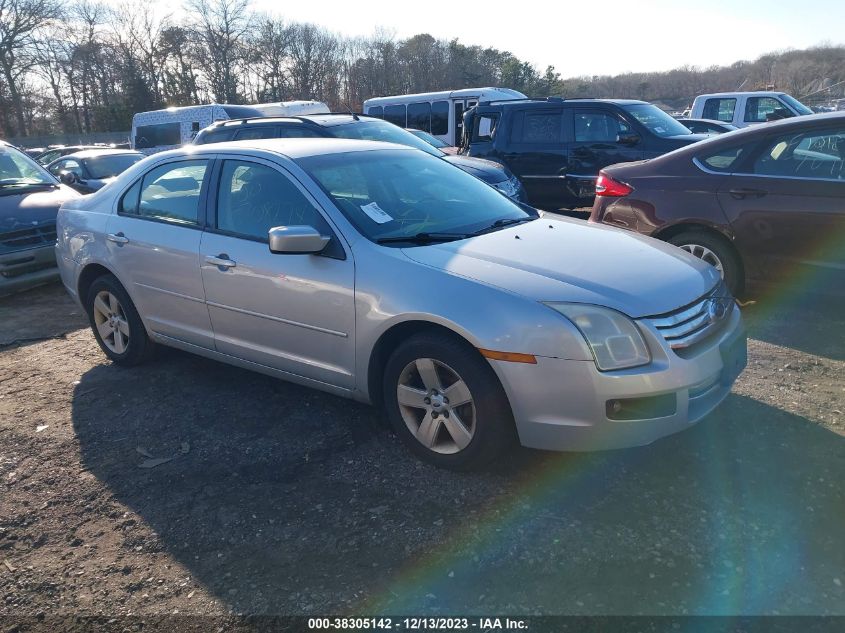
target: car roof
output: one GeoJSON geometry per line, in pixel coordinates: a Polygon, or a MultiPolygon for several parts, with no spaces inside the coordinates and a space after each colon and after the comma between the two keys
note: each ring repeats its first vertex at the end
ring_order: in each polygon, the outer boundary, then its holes
{"type": "Polygon", "coordinates": [[[61,160],[72,158],[86,159],[106,155],[135,155],[144,156],[141,153],[133,150],[104,148],[99,148],[97,149],[87,149],[79,151],[60,157],[61,160]]]}
{"type": "Polygon", "coordinates": [[[420,151],[408,146],[376,141],[329,138],[285,138],[283,139],[253,139],[198,145],[188,145],[181,148],[155,154],[156,157],[176,156],[194,156],[230,152],[242,152],[249,149],[270,152],[295,160],[315,156],[344,153],[384,150],[420,151]]]}
{"type": "Polygon", "coordinates": [[[206,129],[214,129],[244,125],[269,125],[281,123],[292,123],[296,124],[313,123],[325,127],[357,121],[364,121],[383,120],[378,118],[356,113],[322,113],[316,114],[281,116],[252,117],[224,120],[215,122],[206,129]]]}
{"type": "Polygon", "coordinates": [[[718,120],[702,118],[697,118],[684,117],[677,120],[680,121],[689,121],[705,123],[723,126],[736,127],[731,124],[733,123],[718,120]]]}
{"type": "Polygon", "coordinates": [[[593,104],[610,104],[622,106],[629,105],[651,105],[648,101],[629,99],[599,98],[568,98],[551,97],[544,99],[514,99],[504,100],[484,101],[479,104],[480,107],[494,106],[495,107],[510,107],[514,108],[527,105],[531,106],[536,105],[544,106],[574,104],[578,105],[593,104]]]}
{"type": "Polygon", "coordinates": [[[787,93],[780,91],[737,91],[735,92],[724,92],[710,93],[699,95],[695,98],[727,97],[733,97],[741,95],[750,96],[759,96],[782,95],[787,93]]]}

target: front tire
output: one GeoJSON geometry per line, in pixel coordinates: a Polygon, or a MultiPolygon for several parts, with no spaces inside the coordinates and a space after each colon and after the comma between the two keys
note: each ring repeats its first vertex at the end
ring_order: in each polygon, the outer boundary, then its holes
{"type": "Polygon", "coordinates": [[[126,366],[137,365],[149,359],[154,352],[154,344],[147,335],[146,330],[136,309],[128,294],[115,276],[109,274],[97,278],[91,285],[87,294],[86,308],[93,333],[102,351],[114,363],[126,366]]]}
{"type": "Polygon", "coordinates": [[[684,250],[710,264],[717,269],[734,296],[739,296],[744,289],[744,273],[738,257],[734,249],[725,239],[704,231],[686,231],[670,238],[668,242],[684,250]]]}
{"type": "Polygon", "coordinates": [[[383,380],[384,403],[387,415],[396,432],[407,446],[422,459],[439,467],[455,470],[470,470],[486,465],[512,444],[515,438],[515,428],[509,403],[497,376],[486,360],[471,346],[453,337],[438,333],[422,333],[409,338],[392,353],[386,365],[383,380]]]}

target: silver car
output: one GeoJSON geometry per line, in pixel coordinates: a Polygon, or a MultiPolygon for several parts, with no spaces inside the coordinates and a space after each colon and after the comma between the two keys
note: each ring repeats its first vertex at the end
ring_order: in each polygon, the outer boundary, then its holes
{"type": "Polygon", "coordinates": [[[132,366],[148,358],[157,344],[171,346],[385,408],[397,433],[420,457],[446,468],[472,468],[491,460],[516,439],[528,447],[558,450],[593,450],[641,445],[689,427],[717,407],[746,363],[746,341],[740,313],[715,269],[674,246],[611,228],[542,215],[511,200],[470,175],[420,151],[390,144],[334,139],[275,139],[198,146],[158,154],[132,166],[101,192],[65,203],[59,214],[57,257],[65,286],[88,313],[93,332],[104,353],[114,362],[132,366]]]}

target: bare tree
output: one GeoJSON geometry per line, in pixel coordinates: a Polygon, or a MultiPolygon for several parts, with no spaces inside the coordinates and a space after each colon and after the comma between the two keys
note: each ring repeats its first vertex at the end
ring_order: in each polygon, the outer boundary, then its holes
{"type": "Polygon", "coordinates": [[[0,66],[14,113],[18,134],[25,134],[27,129],[24,104],[21,87],[24,76],[35,63],[34,46],[38,32],[59,16],[60,8],[56,0],[0,0],[0,66]]]}
{"type": "Polygon", "coordinates": [[[196,61],[203,71],[210,85],[214,99],[221,102],[235,103],[239,102],[238,79],[245,53],[245,38],[252,24],[252,15],[249,10],[249,0],[188,0],[187,7],[196,13],[195,19],[190,25],[202,47],[201,55],[196,61]]]}

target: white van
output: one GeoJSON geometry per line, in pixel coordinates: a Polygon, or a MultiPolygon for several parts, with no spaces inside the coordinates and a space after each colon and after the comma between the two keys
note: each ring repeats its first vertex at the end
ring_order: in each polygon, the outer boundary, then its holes
{"type": "Polygon", "coordinates": [[[446,91],[372,98],[363,102],[363,114],[384,119],[403,128],[410,128],[427,132],[450,145],[455,146],[461,141],[464,111],[482,101],[501,101],[527,98],[524,94],[508,88],[486,87],[446,91]]]}
{"type": "Polygon", "coordinates": [[[766,91],[755,92],[731,92],[700,95],[695,98],[688,118],[695,119],[707,119],[725,122],[740,128],[773,120],[811,114],[812,110],[787,93],[766,91]]]}
{"type": "Polygon", "coordinates": [[[289,116],[330,112],[326,103],[315,101],[292,101],[285,102],[244,105],[212,104],[180,107],[137,113],[133,117],[130,143],[133,149],[148,155],[178,147],[191,142],[198,132],[217,121],[241,118],[272,116],[289,116]]]}

